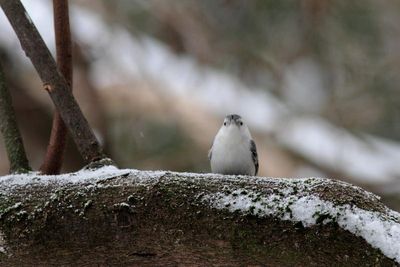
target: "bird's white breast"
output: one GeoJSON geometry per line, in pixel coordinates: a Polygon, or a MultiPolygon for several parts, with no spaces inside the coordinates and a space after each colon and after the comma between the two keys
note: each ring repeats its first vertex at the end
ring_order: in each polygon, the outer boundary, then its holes
{"type": "Polygon", "coordinates": [[[251,137],[243,134],[239,129],[232,128],[230,129],[224,129],[220,130],[215,138],[212,149],[211,166],[212,172],[216,173],[242,175],[255,175],[255,169],[250,150],[250,143],[251,137]]]}

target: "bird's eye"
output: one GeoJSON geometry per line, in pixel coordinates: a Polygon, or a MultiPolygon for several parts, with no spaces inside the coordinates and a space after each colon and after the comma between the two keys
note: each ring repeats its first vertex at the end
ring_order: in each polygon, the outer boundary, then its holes
{"type": "Polygon", "coordinates": [[[241,125],[239,126],[243,126],[243,122],[238,123],[241,125]]]}
{"type": "Polygon", "coordinates": [[[228,125],[227,124],[227,122],[224,122],[224,126],[228,125]]]}

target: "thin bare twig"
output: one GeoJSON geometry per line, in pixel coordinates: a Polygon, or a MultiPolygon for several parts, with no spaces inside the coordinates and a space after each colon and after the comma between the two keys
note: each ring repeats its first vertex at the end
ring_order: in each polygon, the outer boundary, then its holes
{"type": "MultiPolygon", "coordinates": [[[[69,15],[68,0],[53,0],[54,20],[55,39],[56,45],[57,63],[59,70],[63,75],[72,90],[72,81],[73,77],[72,72],[72,48],[71,35],[69,21],[69,15]]],[[[43,164],[40,168],[41,171],[46,174],[59,174],[62,165],[67,136],[67,129],[58,111],[55,110],[50,138],[43,164]]]]}

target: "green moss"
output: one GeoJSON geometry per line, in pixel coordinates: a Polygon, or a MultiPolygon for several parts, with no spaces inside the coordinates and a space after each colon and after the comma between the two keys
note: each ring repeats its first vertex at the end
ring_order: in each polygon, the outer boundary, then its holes
{"type": "Polygon", "coordinates": [[[20,202],[18,202],[14,204],[9,206],[8,206],[1,211],[0,216],[0,220],[1,220],[10,213],[15,210],[18,210],[22,208],[22,203],[20,202]]]}
{"type": "Polygon", "coordinates": [[[316,220],[316,224],[324,224],[326,222],[334,222],[336,221],[336,217],[335,219],[331,214],[323,213],[322,213],[318,211],[313,214],[313,218],[317,219],[316,220]]]}
{"type": "Polygon", "coordinates": [[[291,219],[293,217],[292,212],[292,211],[289,205],[287,205],[285,209],[285,211],[287,214],[288,212],[291,219]]]}
{"type": "Polygon", "coordinates": [[[255,206],[250,206],[249,209],[249,213],[254,215],[255,214],[254,210],[255,212],[255,206]]]}

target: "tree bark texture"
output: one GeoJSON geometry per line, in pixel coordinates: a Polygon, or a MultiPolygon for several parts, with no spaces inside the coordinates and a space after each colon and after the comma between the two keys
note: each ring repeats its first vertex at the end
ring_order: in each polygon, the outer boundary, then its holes
{"type": "MultiPolygon", "coordinates": [[[[377,249],[373,248],[363,239],[339,227],[336,223],[320,224],[305,228],[298,223],[282,220],[273,216],[260,216],[215,208],[203,201],[205,195],[234,189],[245,190],[258,190],[266,196],[284,186],[285,182],[276,182],[272,179],[253,178],[165,172],[144,172],[132,170],[122,174],[74,183],[55,178],[51,181],[44,181],[45,177],[33,177],[29,184],[10,184],[0,180],[1,189],[0,208],[0,245],[5,246],[0,262],[1,266],[62,266],[66,265],[89,266],[397,266],[396,262],[386,257],[377,249]]],[[[293,192],[294,195],[315,194],[334,203],[350,203],[358,207],[383,212],[384,204],[366,197],[364,191],[346,186],[338,182],[316,184],[310,192],[293,192]]],[[[78,179],[81,174],[76,172],[73,179],[78,179]]]]}
{"type": "Polygon", "coordinates": [[[58,70],[57,66],[49,51],[40,35],[20,1],[16,0],[11,1],[7,0],[0,0],[0,4],[18,37],[25,52],[32,62],[42,81],[45,89],[49,94],[74,140],[82,156],[86,162],[89,162],[104,158],[101,148],[88,123],[74,98],[66,80],[58,70]]]}
{"type": "Polygon", "coordinates": [[[1,64],[0,65],[0,129],[4,139],[6,149],[10,164],[10,173],[21,172],[26,172],[30,170],[29,163],[25,151],[21,135],[18,127],[14,110],[12,104],[12,100],[11,95],[6,84],[5,77],[1,64]]]}
{"type": "MultiPolygon", "coordinates": [[[[66,80],[71,90],[72,90],[73,81],[72,62],[72,45],[69,18],[68,0],[53,0],[54,25],[56,48],[58,70],[59,70],[66,80]]],[[[67,137],[67,129],[57,109],[54,114],[54,115],[50,138],[43,164],[39,169],[45,174],[59,174],[62,166],[64,153],[67,137]]]]}

